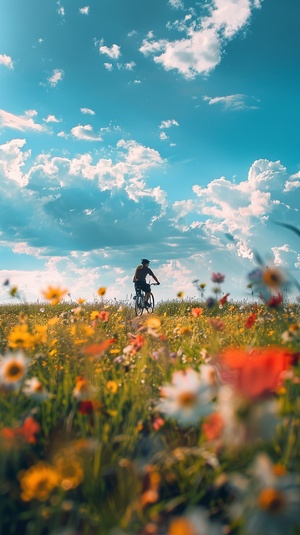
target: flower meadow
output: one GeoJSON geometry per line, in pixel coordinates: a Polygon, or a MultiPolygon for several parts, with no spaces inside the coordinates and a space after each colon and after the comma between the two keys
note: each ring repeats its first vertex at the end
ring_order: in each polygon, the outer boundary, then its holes
{"type": "MultiPolygon", "coordinates": [[[[258,269],[248,275],[251,297],[244,302],[233,302],[223,288],[227,280],[221,273],[213,273],[211,281],[214,285],[211,297],[206,297],[206,283],[194,281],[200,299],[185,299],[183,290],[171,301],[159,303],[153,313],[135,317],[134,303],[111,303],[105,300],[105,288],[99,288],[96,302],[65,302],[67,290],[50,286],[42,291],[44,304],[18,302],[0,306],[0,534],[53,535],[300,535],[300,303],[284,299],[282,291],[286,276],[276,268],[258,269]]],[[[19,289],[6,281],[7,291],[18,300],[19,289]]]]}

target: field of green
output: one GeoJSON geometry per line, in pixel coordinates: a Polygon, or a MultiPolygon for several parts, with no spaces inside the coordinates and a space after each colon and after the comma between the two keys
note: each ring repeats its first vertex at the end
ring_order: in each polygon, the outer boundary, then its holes
{"type": "Polygon", "coordinates": [[[193,301],[178,298],[158,305],[153,313],[136,317],[133,305],[108,303],[104,295],[93,303],[46,302],[42,304],[18,303],[0,306],[0,535],[287,535],[300,533],[300,364],[300,304],[294,303],[262,304],[258,301],[240,303],[193,301]]]}

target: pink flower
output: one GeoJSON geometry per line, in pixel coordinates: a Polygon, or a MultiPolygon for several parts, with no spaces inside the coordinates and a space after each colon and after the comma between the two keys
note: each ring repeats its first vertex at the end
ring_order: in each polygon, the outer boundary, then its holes
{"type": "Polygon", "coordinates": [[[220,284],[220,283],[224,282],[225,277],[226,276],[222,274],[218,272],[218,273],[213,272],[211,278],[212,282],[220,284]]]}

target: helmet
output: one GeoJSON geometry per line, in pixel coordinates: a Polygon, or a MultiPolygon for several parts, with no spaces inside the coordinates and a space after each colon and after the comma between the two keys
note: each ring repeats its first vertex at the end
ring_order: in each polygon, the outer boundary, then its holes
{"type": "Polygon", "coordinates": [[[144,264],[150,263],[150,260],[146,259],[141,259],[141,263],[144,264]]]}

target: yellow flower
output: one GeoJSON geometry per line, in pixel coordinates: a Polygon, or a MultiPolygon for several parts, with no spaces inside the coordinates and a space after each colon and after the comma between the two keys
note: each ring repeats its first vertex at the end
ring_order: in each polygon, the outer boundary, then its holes
{"type": "Polygon", "coordinates": [[[18,297],[18,288],[17,286],[14,286],[10,289],[9,294],[13,297],[18,297]]]}
{"type": "Polygon", "coordinates": [[[114,381],[108,381],[106,384],[107,389],[112,393],[113,393],[113,394],[117,392],[118,388],[118,386],[116,382],[114,381]]]}
{"type": "Polygon", "coordinates": [[[86,301],[86,299],[80,298],[77,300],[77,302],[80,306],[81,305],[85,303],[86,301]]]}
{"type": "Polygon", "coordinates": [[[53,287],[49,285],[47,290],[41,292],[44,297],[49,301],[51,305],[55,305],[59,303],[67,292],[67,290],[64,290],[59,287],[53,287]]]}
{"type": "Polygon", "coordinates": [[[28,327],[25,323],[21,325],[18,325],[14,327],[8,337],[9,346],[14,349],[21,348],[27,349],[32,347],[34,342],[34,338],[32,334],[28,331],[28,327]]]}
{"type": "Polygon", "coordinates": [[[48,325],[50,326],[53,326],[57,324],[59,322],[59,318],[57,317],[52,317],[54,318],[50,318],[48,321],[48,325]]]}
{"type": "Polygon", "coordinates": [[[17,354],[9,353],[0,361],[0,383],[9,388],[17,389],[24,378],[27,372],[28,364],[28,360],[23,353],[19,351],[17,354]]]}
{"type": "Polygon", "coordinates": [[[278,289],[284,284],[285,280],[285,278],[282,272],[277,268],[269,268],[267,267],[264,271],[262,277],[263,282],[269,287],[274,289],[278,289]]]}
{"type": "Polygon", "coordinates": [[[21,499],[26,502],[35,499],[41,501],[46,501],[51,493],[60,483],[60,475],[56,468],[45,462],[40,462],[26,470],[18,473],[18,478],[20,479],[21,495],[21,499]]]}
{"type": "Polygon", "coordinates": [[[155,329],[159,329],[161,326],[161,322],[159,318],[154,316],[153,316],[148,319],[147,318],[146,324],[148,328],[155,329]]]}
{"type": "Polygon", "coordinates": [[[100,287],[97,292],[99,296],[104,296],[106,292],[106,288],[104,287],[100,287]]]}
{"type": "Polygon", "coordinates": [[[84,475],[83,469],[80,461],[78,457],[72,453],[68,451],[62,453],[58,453],[54,458],[54,464],[58,471],[61,479],[61,485],[62,489],[66,491],[75,488],[83,481],[84,475]]]}
{"type": "Polygon", "coordinates": [[[180,291],[177,293],[177,297],[181,299],[184,297],[184,292],[183,291],[180,291]]]}
{"type": "Polygon", "coordinates": [[[45,344],[47,340],[47,326],[37,325],[35,325],[34,330],[33,341],[35,345],[41,344],[45,344]]]}

